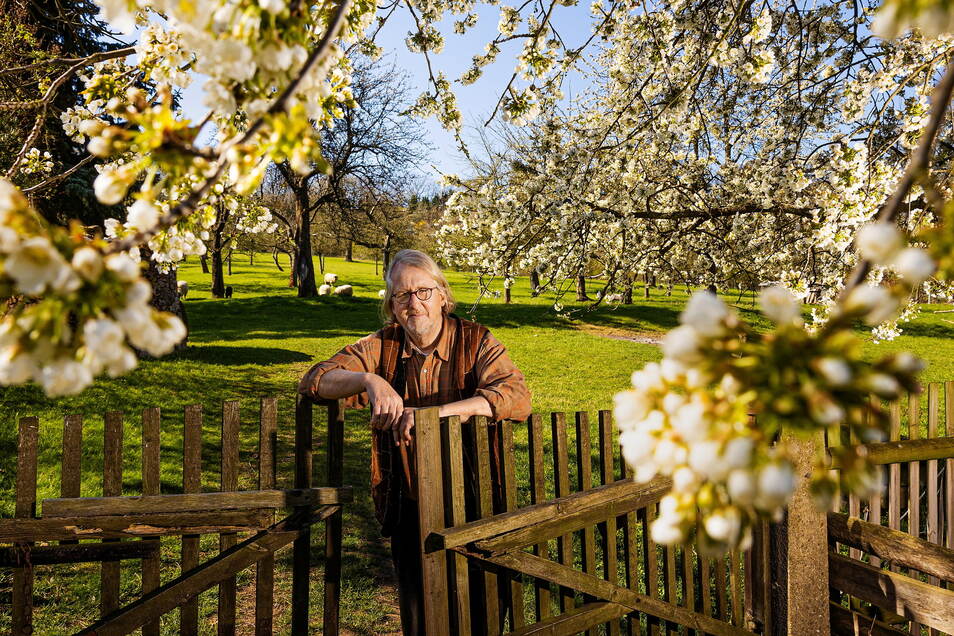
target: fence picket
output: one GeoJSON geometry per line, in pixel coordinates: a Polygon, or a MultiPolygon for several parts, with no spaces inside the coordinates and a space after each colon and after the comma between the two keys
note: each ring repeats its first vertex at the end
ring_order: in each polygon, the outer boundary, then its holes
{"type": "MultiPolygon", "coordinates": [[[[61,498],[72,498],[80,496],[82,447],[82,438],[83,416],[76,414],[69,414],[64,419],[61,466],[61,483],[60,494],[61,498]]],[[[65,540],[60,542],[60,545],[78,544],[78,540],[65,540]]]]}
{"type": "MultiPolygon", "coordinates": [[[[327,519],[325,525],[325,551],[326,563],[324,577],[323,633],[330,636],[337,636],[339,629],[341,570],[342,564],[341,560],[343,525],[343,514],[340,508],[327,519]]],[[[343,486],[344,431],[345,421],[345,410],[343,401],[337,400],[328,405],[327,414],[327,481],[329,486],[343,486]]]]}
{"type": "MultiPolygon", "coordinates": [[[[486,518],[494,515],[493,505],[491,471],[489,459],[490,442],[488,432],[487,417],[475,416],[472,420],[472,431],[477,461],[477,478],[478,505],[477,518],[486,518]]],[[[494,636],[501,632],[501,610],[498,593],[498,583],[497,576],[483,569],[482,576],[482,585],[487,616],[487,630],[488,636],[494,636]]]]}
{"type": "MultiPolygon", "coordinates": [[[[645,509],[629,512],[625,517],[624,533],[625,560],[624,565],[627,585],[630,589],[650,595],[648,588],[645,582],[646,566],[648,561],[646,549],[646,533],[642,531],[643,517],[645,509]]],[[[631,613],[626,618],[626,626],[628,636],[642,633],[641,623],[638,615],[631,613]]],[[[623,459],[621,447],[617,446],[620,458],[618,475],[620,479],[632,479],[633,471],[623,459]]]]}
{"type": "MultiPolygon", "coordinates": [[[[600,484],[605,485],[613,481],[614,456],[613,451],[613,428],[611,412],[604,410],[598,412],[600,484]]],[[[602,539],[603,550],[604,578],[618,584],[619,580],[618,567],[617,534],[617,518],[610,518],[599,525],[602,539]]],[[[617,618],[608,624],[609,636],[620,636],[620,624],[617,618]]],[[[627,546],[629,551],[629,541],[627,537],[627,546]]]]}
{"type": "MultiPolygon", "coordinates": [[[[239,401],[228,401],[223,403],[221,434],[221,480],[220,491],[225,492],[238,490],[239,434],[239,401]]],[[[221,636],[234,634],[236,625],[236,597],[237,579],[233,576],[219,584],[217,633],[221,636]]],[[[220,553],[228,550],[237,543],[236,533],[221,533],[219,537],[220,553]]]]}
{"type": "MultiPolygon", "coordinates": [[[[444,503],[449,527],[466,524],[464,471],[463,462],[462,431],[459,417],[453,416],[442,422],[442,447],[444,454],[442,463],[444,467],[445,477],[444,503]]],[[[452,630],[460,636],[471,636],[470,585],[467,558],[459,553],[453,553],[448,560],[448,566],[451,571],[449,576],[456,586],[451,598],[452,614],[452,630]]]]}
{"type": "MultiPolygon", "coordinates": [[[[909,485],[908,492],[908,533],[916,537],[920,537],[920,492],[921,488],[920,471],[920,462],[908,462],[909,485]]],[[[909,440],[920,439],[920,396],[916,393],[911,393],[909,397],[908,412],[908,422],[909,440]]],[[[910,621],[910,631],[915,634],[920,634],[921,626],[917,621],[910,621]]]]}
{"type": "MultiPolygon", "coordinates": [[[[570,489],[568,459],[568,446],[565,413],[551,413],[555,494],[557,498],[566,496],[570,494],[570,489]]],[[[572,566],[573,558],[572,535],[566,534],[557,538],[557,556],[559,564],[572,566]]],[[[561,612],[567,612],[575,606],[573,589],[561,586],[559,593],[561,612]]]]}
{"type": "MultiPolygon", "coordinates": [[[[577,472],[577,491],[589,490],[592,486],[592,472],[591,449],[588,413],[580,411],[575,413],[577,472]]],[[[586,526],[582,531],[582,568],[585,573],[596,576],[597,574],[595,535],[594,526],[586,526]]],[[[593,627],[585,632],[590,636],[596,636],[597,629],[593,627]]],[[[583,602],[588,603],[594,601],[593,597],[583,596],[583,602]]]]}
{"type": "MultiPolygon", "coordinates": [[[[894,463],[889,466],[888,516],[888,525],[890,529],[901,530],[901,468],[899,464],[894,463]]],[[[889,408],[890,424],[889,440],[895,441],[900,439],[900,431],[901,411],[900,400],[892,401],[889,408]]],[[[899,568],[892,564],[891,570],[897,572],[899,568]]]]}
{"type": "MultiPolygon", "coordinates": [[[[657,546],[651,539],[651,526],[657,515],[657,503],[649,504],[644,510],[642,531],[645,538],[646,579],[647,593],[653,598],[661,600],[659,563],[657,546]]],[[[657,617],[649,617],[648,622],[649,632],[655,636],[664,626],[657,617]]]]}
{"type": "MultiPolygon", "coordinates": [[[[118,496],[122,494],[122,457],[123,435],[123,413],[114,411],[106,414],[104,425],[104,443],[103,496],[118,496]]],[[[100,608],[101,616],[105,616],[119,608],[120,570],[120,562],[104,562],[101,566],[101,585],[100,608]]],[[[104,542],[111,542],[115,540],[104,540],[104,542]]]]}
{"type": "MultiPolygon", "coordinates": [[[[940,538],[938,502],[938,460],[929,460],[927,464],[927,514],[926,537],[928,541],[936,544],[940,542],[940,538]]],[[[927,434],[928,438],[938,438],[940,386],[936,383],[931,383],[928,387],[928,429],[927,434]]],[[[939,581],[936,577],[929,577],[928,581],[933,585],[938,585],[939,581]]]]}
{"type": "MultiPolygon", "coordinates": [[[[502,468],[504,499],[504,511],[517,510],[516,491],[517,476],[515,465],[515,454],[512,423],[507,419],[497,424],[500,428],[500,453],[502,468]]],[[[526,623],[523,604],[523,588],[520,575],[514,572],[506,572],[501,582],[508,581],[508,597],[511,620],[510,631],[524,627],[526,623]]]]}
{"type": "MultiPolygon", "coordinates": [[[[20,518],[35,518],[36,506],[38,423],[37,417],[20,418],[18,431],[15,517],[20,518]]],[[[28,636],[33,633],[33,585],[34,579],[33,568],[29,566],[13,569],[12,608],[12,633],[16,636],[28,636]]]]}
{"type": "MultiPolygon", "coordinates": [[[[541,503],[546,499],[544,458],[544,441],[541,415],[532,414],[529,419],[529,428],[528,433],[531,486],[530,495],[531,504],[541,503]]],[[[539,579],[534,579],[534,588],[536,620],[540,622],[551,616],[551,599],[549,582],[539,579]]],[[[549,542],[536,544],[533,549],[533,554],[545,558],[549,558],[549,542]]]]}
{"type": "MultiPolygon", "coordinates": [[[[277,436],[277,398],[263,398],[260,402],[258,480],[258,490],[272,489],[276,488],[276,463],[275,459],[277,436]]],[[[256,585],[255,628],[257,636],[266,636],[272,634],[273,629],[274,563],[274,555],[268,555],[256,564],[256,585]]],[[[273,516],[269,521],[274,522],[273,516]]]]}
{"type": "MultiPolygon", "coordinates": [[[[201,492],[201,480],[202,462],[201,457],[203,408],[201,404],[186,406],[184,414],[183,443],[183,493],[189,494],[201,492]]],[[[185,636],[196,636],[198,632],[198,598],[196,597],[185,602],[180,608],[180,635],[185,636]]],[[[186,572],[198,566],[199,558],[199,535],[183,535],[181,542],[181,571],[186,572]]]]}
{"type": "MultiPolygon", "coordinates": [[[[946,521],[946,534],[945,545],[949,548],[954,548],[954,459],[946,459],[945,464],[945,499],[946,521]]],[[[946,381],[945,386],[945,435],[954,438],[954,381],[946,381]]],[[[954,589],[954,582],[948,582],[947,589],[954,589]]]]}
{"type": "MultiPolygon", "coordinates": [[[[431,532],[445,528],[444,491],[444,471],[434,469],[441,457],[441,430],[437,407],[419,409],[415,414],[415,439],[416,467],[430,466],[431,470],[418,469],[416,477],[420,546],[424,544],[425,539],[431,532]]],[[[422,553],[422,565],[424,604],[424,631],[428,634],[440,634],[449,632],[450,618],[448,601],[447,554],[442,551],[422,553]]]]}
{"type": "MultiPolygon", "coordinates": [[[[294,636],[304,636],[309,633],[310,564],[311,552],[311,529],[307,528],[302,530],[293,543],[291,631],[294,636]]],[[[310,398],[298,395],[296,399],[295,432],[295,471],[294,488],[310,488],[312,484],[313,467],[313,407],[310,398]]]]}
{"type": "MultiPolygon", "coordinates": [[[[142,477],[142,495],[160,495],[160,409],[155,407],[146,409],[142,412],[142,459],[141,463],[142,477]]],[[[143,596],[160,586],[160,575],[159,538],[147,538],[142,540],[155,545],[157,549],[153,551],[153,555],[142,560],[142,590],[143,596]]],[[[142,636],[158,636],[160,628],[160,621],[158,615],[153,619],[142,626],[142,636]]]]}

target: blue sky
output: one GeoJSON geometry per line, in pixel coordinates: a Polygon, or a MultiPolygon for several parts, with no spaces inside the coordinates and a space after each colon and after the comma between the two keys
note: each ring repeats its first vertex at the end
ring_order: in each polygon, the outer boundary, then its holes
{"type": "MultiPolygon", "coordinates": [[[[511,76],[516,58],[524,42],[520,40],[503,45],[497,62],[487,67],[482,78],[470,86],[453,83],[465,126],[464,139],[469,140],[477,138],[473,128],[484,124],[511,76]]],[[[462,36],[453,33],[453,19],[445,19],[441,29],[447,43],[441,54],[431,57],[435,72],[442,71],[453,81],[470,67],[472,55],[483,52],[483,46],[497,35],[499,8],[480,4],[478,24],[462,36]]],[[[424,56],[409,52],[404,42],[414,23],[403,5],[390,18],[375,40],[384,50],[383,59],[393,59],[398,67],[407,73],[413,96],[427,88],[428,76],[424,56]]],[[[429,160],[421,169],[436,180],[440,172],[467,174],[467,164],[459,154],[452,134],[444,130],[434,118],[428,118],[424,123],[428,143],[433,147],[429,160]]],[[[553,23],[570,46],[579,46],[589,34],[590,22],[588,4],[572,7],[560,7],[554,13],[553,23]]],[[[197,79],[183,94],[183,107],[187,117],[200,118],[206,113],[201,104],[201,77],[197,79]]],[[[572,76],[563,88],[569,98],[583,88],[583,80],[578,76],[572,76]]]]}

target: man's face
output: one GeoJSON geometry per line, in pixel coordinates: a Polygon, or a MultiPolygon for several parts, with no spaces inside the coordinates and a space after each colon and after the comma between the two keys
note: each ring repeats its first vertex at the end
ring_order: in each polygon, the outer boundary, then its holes
{"type": "Polygon", "coordinates": [[[402,266],[392,273],[393,294],[397,295],[425,288],[432,289],[430,298],[426,301],[422,301],[414,294],[409,294],[404,302],[392,296],[390,301],[393,314],[396,320],[411,336],[420,345],[428,346],[427,340],[436,337],[442,324],[442,309],[447,302],[435,279],[424,270],[411,266],[402,266]]]}

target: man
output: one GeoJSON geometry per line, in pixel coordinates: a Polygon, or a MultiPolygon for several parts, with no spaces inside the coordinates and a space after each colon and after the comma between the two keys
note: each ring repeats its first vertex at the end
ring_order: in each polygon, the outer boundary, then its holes
{"type": "Polygon", "coordinates": [[[351,407],[372,406],[372,493],[384,536],[391,536],[392,557],[397,575],[403,634],[407,636],[423,635],[423,588],[413,458],[406,448],[411,442],[416,408],[437,406],[441,417],[456,415],[464,419],[474,415],[488,416],[494,422],[506,419],[524,420],[530,414],[530,396],[523,376],[510,359],[504,346],[482,325],[453,316],[455,301],[444,276],[430,256],[415,250],[402,250],[396,255],[387,272],[382,311],[388,325],[340,351],[335,356],[312,367],[300,381],[299,392],[317,399],[349,398],[346,404],[351,407]]]}

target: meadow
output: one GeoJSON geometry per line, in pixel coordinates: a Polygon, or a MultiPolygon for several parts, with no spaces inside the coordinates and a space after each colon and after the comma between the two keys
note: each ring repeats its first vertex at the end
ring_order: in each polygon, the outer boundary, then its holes
{"type": "MultiPolygon", "coordinates": [[[[14,465],[17,419],[29,415],[40,417],[39,501],[58,495],[62,417],[69,412],[85,415],[82,496],[99,496],[102,486],[102,416],[105,411],[124,411],[124,493],[138,494],[140,487],[140,412],[146,407],[162,407],[162,490],[169,493],[181,491],[182,415],[185,405],[204,404],[203,489],[217,490],[219,412],[223,400],[242,401],[242,487],[252,487],[259,397],[279,397],[279,485],[290,485],[295,385],[308,366],[380,327],[378,290],[384,286],[374,263],[326,258],[325,269],[354,287],[355,297],[297,298],[286,277],[266,255],[257,255],[252,265],[247,255],[236,254],[227,283],[235,290],[232,299],[211,299],[211,281],[194,260],[181,267],[178,278],[188,281],[189,347],[159,360],[145,361],[128,377],[101,380],[78,396],[49,400],[35,386],[0,388],[0,516],[12,516],[14,505],[14,465]]],[[[631,372],[661,355],[653,342],[676,323],[688,296],[679,287],[668,297],[657,287],[644,299],[641,288],[635,289],[635,304],[584,311],[587,304],[572,302],[572,293],[561,301],[567,310],[576,310],[569,319],[554,313],[552,297],[531,297],[527,278],[517,278],[509,305],[493,294],[480,297],[476,279],[468,273],[450,272],[448,277],[458,300],[457,313],[486,324],[509,349],[512,358],[526,375],[536,412],[611,409],[613,394],[627,386],[631,372]]],[[[347,414],[345,483],[355,486],[355,503],[346,508],[342,619],[346,633],[379,634],[400,631],[387,543],[378,536],[368,492],[369,422],[366,411],[347,414]]],[[[36,626],[41,634],[70,633],[87,624],[97,605],[98,566],[65,567],[38,568],[36,626]]],[[[928,361],[925,381],[954,380],[954,313],[945,313],[951,306],[925,305],[919,318],[894,343],[874,344],[864,335],[867,355],[908,348],[928,361]]],[[[276,597],[276,625],[287,625],[287,562],[279,558],[276,597]]],[[[320,627],[322,546],[315,541],[312,619],[320,627]]],[[[0,570],[0,631],[9,631],[10,573],[0,570]]],[[[178,541],[163,540],[163,581],[178,575],[178,541]]],[[[749,296],[730,293],[723,297],[749,319],[763,326],[749,296]]],[[[200,596],[203,630],[214,629],[215,589],[200,596]]],[[[128,599],[139,591],[136,567],[124,567],[123,593],[128,599]]],[[[247,585],[240,594],[240,618],[247,627],[254,605],[247,585]]],[[[177,633],[175,611],[163,618],[163,633],[177,633]]],[[[210,536],[202,544],[207,555],[217,550],[217,539],[210,536]]],[[[322,445],[316,443],[316,475],[322,475],[322,445]]],[[[239,586],[255,578],[246,572],[239,586]]]]}

